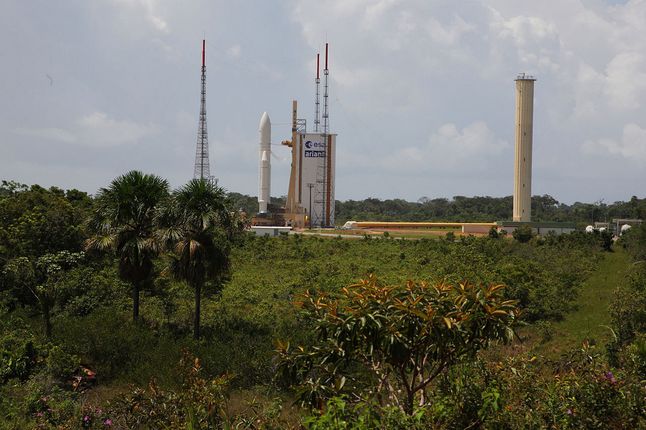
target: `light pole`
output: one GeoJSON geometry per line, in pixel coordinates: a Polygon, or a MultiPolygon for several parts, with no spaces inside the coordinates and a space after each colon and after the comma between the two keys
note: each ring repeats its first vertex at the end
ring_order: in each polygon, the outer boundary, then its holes
{"type": "Polygon", "coordinates": [[[311,231],[312,227],[312,189],[314,185],[313,183],[308,183],[307,185],[309,189],[309,228],[311,231]]]}

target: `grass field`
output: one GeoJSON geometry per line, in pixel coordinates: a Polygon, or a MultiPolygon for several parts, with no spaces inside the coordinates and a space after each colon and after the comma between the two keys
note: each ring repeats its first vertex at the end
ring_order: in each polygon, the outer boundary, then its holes
{"type": "MultiPolygon", "coordinates": [[[[628,255],[618,247],[614,252],[607,253],[599,263],[596,269],[580,290],[580,294],[577,301],[577,309],[569,314],[561,321],[553,323],[551,327],[543,329],[551,331],[551,339],[536,346],[536,352],[549,357],[555,357],[575,345],[580,345],[585,341],[593,342],[602,347],[612,339],[612,333],[608,326],[610,322],[608,307],[617,286],[623,283],[630,266],[628,255]]],[[[534,336],[541,329],[532,328],[534,336]]]]}

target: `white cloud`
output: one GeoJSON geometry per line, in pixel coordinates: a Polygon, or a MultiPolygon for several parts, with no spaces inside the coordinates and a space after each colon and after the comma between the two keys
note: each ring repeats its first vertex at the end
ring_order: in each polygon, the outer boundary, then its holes
{"type": "Polygon", "coordinates": [[[470,32],[472,32],[477,29],[473,24],[467,23],[460,15],[455,15],[450,23],[443,24],[443,23],[433,18],[429,18],[427,29],[431,40],[441,45],[454,46],[458,44],[463,36],[470,32]]]}
{"type": "Polygon", "coordinates": [[[240,58],[242,50],[240,45],[238,44],[234,44],[236,45],[233,45],[227,49],[226,53],[230,58],[235,59],[240,58]]]}
{"type": "Polygon", "coordinates": [[[631,160],[639,162],[646,162],[646,130],[633,123],[624,125],[622,136],[620,140],[616,140],[607,138],[602,138],[595,140],[586,141],[583,145],[584,152],[589,154],[612,155],[616,155],[631,160]]]}
{"type": "Polygon", "coordinates": [[[135,143],[139,140],[157,133],[158,127],[151,124],[140,124],[125,120],[117,120],[110,118],[104,112],[95,112],[78,119],[76,128],[80,141],[92,146],[108,146],[135,143]]]}
{"type": "Polygon", "coordinates": [[[606,71],[604,92],[608,98],[610,106],[617,109],[636,109],[641,107],[641,100],[646,90],[646,61],[643,54],[636,52],[622,52],[615,56],[608,64],[606,71]]]}
{"type": "Polygon", "coordinates": [[[438,171],[449,171],[456,168],[468,170],[478,170],[486,163],[482,161],[494,159],[509,148],[509,144],[503,140],[496,137],[494,133],[484,121],[476,121],[460,129],[453,123],[446,123],[430,135],[427,145],[409,146],[401,149],[384,161],[384,167],[403,169],[431,167],[438,171]]]}
{"type": "Polygon", "coordinates": [[[550,72],[557,72],[560,67],[561,46],[558,29],[554,23],[537,16],[514,16],[506,20],[500,12],[494,9],[490,9],[492,18],[489,29],[496,39],[510,42],[515,49],[517,58],[522,66],[532,68],[537,71],[550,72]]]}
{"type": "Polygon", "coordinates": [[[448,151],[448,153],[460,158],[476,157],[484,153],[495,154],[502,152],[507,146],[506,142],[496,138],[485,122],[481,121],[477,121],[467,126],[460,130],[451,122],[440,127],[438,131],[431,135],[430,140],[430,145],[435,149],[443,151],[448,151]]]}
{"type": "Polygon", "coordinates": [[[149,23],[157,30],[164,33],[168,33],[169,29],[167,21],[159,15],[159,0],[111,0],[114,2],[125,7],[132,9],[139,9],[149,23]]]}
{"type": "MultiPolygon", "coordinates": [[[[250,192],[257,190],[254,151],[242,146],[255,142],[258,113],[266,109],[277,122],[275,141],[289,135],[289,99],[299,99],[299,111],[311,127],[314,107],[312,59],[327,39],[330,43],[330,114],[333,131],[339,133],[338,183],[337,194],[340,198],[388,195],[414,199],[428,194],[421,184],[437,183],[439,195],[510,192],[509,179],[513,166],[513,142],[514,78],[520,71],[536,75],[534,187],[566,201],[585,200],[592,191],[596,200],[603,189],[618,199],[623,192],[598,175],[599,167],[635,188],[646,180],[644,166],[626,159],[643,160],[640,127],[646,127],[646,0],[544,0],[537,2],[510,0],[478,0],[467,2],[440,0],[291,0],[255,3],[252,9],[247,2],[177,2],[165,0],[105,0],[78,4],[71,0],[60,0],[61,8],[35,9],[24,2],[13,2],[0,17],[2,40],[22,40],[22,46],[8,46],[4,70],[9,74],[0,93],[0,136],[9,141],[0,159],[2,172],[33,145],[76,153],[122,167],[124,156],[134,164],[144,162],[178,179],[191,170],[197,124],[199,92],[196,48],[206,29],[212,57],[209,78],[209,133],[213,143],[212,160],[223,184],[232,184],[231,189],[250,192]],[[20,71],[32,69],[55,77],[55,86],[20,71]],[[374,182],[375,167],[388,186],[374,182]],[[60,22],[59,32],[41,22],[60,22]],[[148,151],[153,135],[159,151],[148,151]],[[80,145],[100,147],[79,151],[80,145]]],[[[69,157],[60,152],[45,158],[52,163],[68,163],[69,157]]],[[[274,174],[288,176],[288,164],[274,174]]],[[[277,189],[288,184],[276,179],[277,189]]]]}
{"type": "Polygon", "coordinates": [[[92,147],[104,147],[136,143],[142,139],[158,133],[159,129],[155,124],[140,124],[130,121],[113,119],[103,112],[94,112],[77,119],[72,126],[67,129],[59,128],[18,128],[13,130],[16,134],[54,141],[92,147]]]}
{"type": "Polygon", "coordinates": [[[39,138],[42,139],[55,141],[67,143],[73,143],[77,141],[77,137],[72,133],[66,130],[59,128],[17,128],[12,131],[19,135],[39,138]]]}

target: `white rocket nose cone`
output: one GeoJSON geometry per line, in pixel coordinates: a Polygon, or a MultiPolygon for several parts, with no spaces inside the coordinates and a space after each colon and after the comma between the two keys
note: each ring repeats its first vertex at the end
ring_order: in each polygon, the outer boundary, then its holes
{"type": "Polygon", "coordinates": [[[264,112],[261,117],[260,123],[259,126],[259,131],[262,132],[265,128],[269,127],[270,129],[271,125],[269,115],[268,116],[267,112],[264,112]]]}

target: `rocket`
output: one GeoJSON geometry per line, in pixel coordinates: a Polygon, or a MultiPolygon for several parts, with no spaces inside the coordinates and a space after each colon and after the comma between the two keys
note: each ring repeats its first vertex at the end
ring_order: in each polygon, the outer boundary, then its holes
{"type": "Polygon", "coordinates": [[[267,213],[267,209],[270,199],[271,167],[270,163],[271,149],[271,123],[267,112],[264,112],[261,118],[259,126],[260,141],[259,156],[259,192],[258,197],[259,209],[259,213],[267,213]]]}

